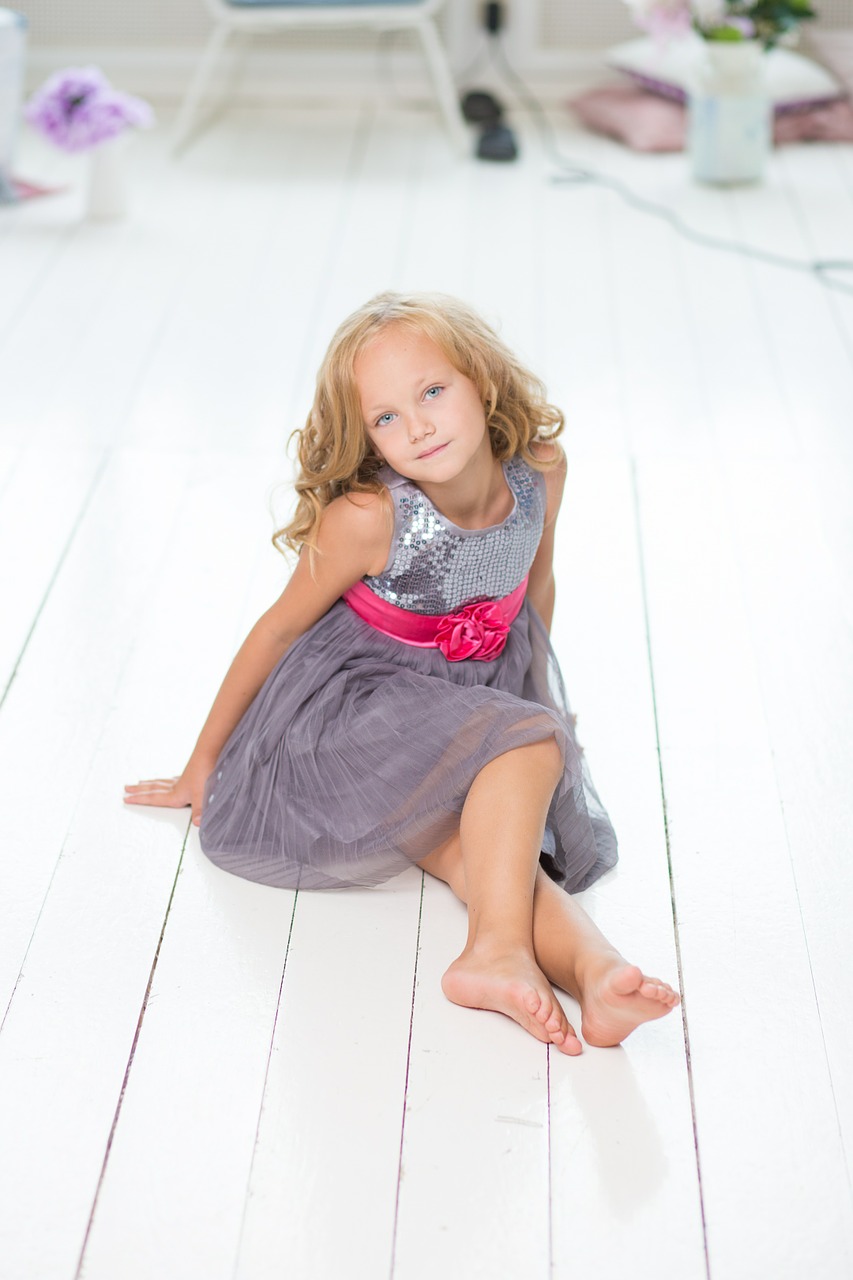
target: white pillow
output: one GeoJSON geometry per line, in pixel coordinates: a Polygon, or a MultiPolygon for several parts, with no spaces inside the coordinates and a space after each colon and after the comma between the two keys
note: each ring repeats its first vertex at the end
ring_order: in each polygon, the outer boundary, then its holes
{"type": "Polygon", "coordinates": [[[836,76],[849,93],[853,93],[853,30],[829,29],[821,28],[816,31],[808,30],[807,35],[808,43],[814,50],[825,66],[836,76]]]}
{"type": "MultiPolygon", "coordinates": [[[[605,56],[608,65],[624,73],[648,90],[681,102],[685,100],[695,61],[705,42],[696,32],[663,44],[649,37],[629,41],[608,50],[605,56]]],[[[777,112],[785,112],[836,100],[846,95],[845,87],[826,68],[807,58],[784,48],[777,47],[768,51],[765,57],[765,78],[770,98],[777,112]]]]}

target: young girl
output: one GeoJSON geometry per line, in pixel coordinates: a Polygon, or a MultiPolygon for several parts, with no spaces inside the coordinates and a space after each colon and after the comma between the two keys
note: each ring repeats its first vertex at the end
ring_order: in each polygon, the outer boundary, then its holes
{"type": "Polygon", "coordinates": [[[226,676],[182,776],[126,787],[127,803],[191,807],[204,853],[222,868],[253,880],[297,890],[376,885],[414,863],[449,884],[468,909],[468,943],[441,980],[444,994],[457,1004],[503,1012],[537,1038],[573,1055],[583,1048],[553,992],[552,983],[578,999],[587,1043],[615,1046],[641,1022],[664,1015],[680,1001],[672,987],[626,963],[570,896],[616,863],[616,838],[582,757],[548,632],[554,607],[553,544],[565,473],[565,456],[554,438],[563,427],[562,413],[544,401],[544,388],[467,305],[445,295],[382,293],[347,319],[335,334],[318,375],[315,399],[299,445],[298,505],[291,523],[274,535],[301,553],[287,588],[249,633],[226,676]]]}

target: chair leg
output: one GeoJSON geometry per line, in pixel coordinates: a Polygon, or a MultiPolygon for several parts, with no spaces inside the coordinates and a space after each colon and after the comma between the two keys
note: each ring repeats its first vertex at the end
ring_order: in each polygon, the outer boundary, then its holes
{"type": "Polygon", "coordinates": [[[428,18],[417,24],[425,55],[444,119],[455,147],[465,154],[470,154],[471,144],[469,134],[459,105],[458,96],[444,48],[432,19],[428,18]]]}
{"type": "Polygon", "coordinates": [[[189,137],[202,99],[215,66],[228,40],[230,33],[229,27],[223,24],[217,24],[214,28],[181,106],[175,126],[172,147],[173,154],[178,154],[189,137]]]}
{"type": "Polygon", "coordinates": [[[245,80],[248,61],[249,50],[253,47],[253,32],[243,30],[231,34],[239,35],[236,45],[236,50],[232,57],[232,63],[226,87],[227,99],[234,100],[238,98],[245,80]]]}

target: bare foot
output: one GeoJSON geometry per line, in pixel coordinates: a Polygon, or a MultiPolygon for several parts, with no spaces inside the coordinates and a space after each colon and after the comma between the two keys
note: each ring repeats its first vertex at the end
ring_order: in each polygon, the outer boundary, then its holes
{"type": "Polygon", "coordinates": [[[582,1004],[582,1029],[585,1040],[592,1046],[611,1046],[620,1044],[640,1023],[662,1017],[680,1003],[680,997],[672,987],[658,979],[645,976],[637,966],[621,963],[615,963],[584,985],[582,1004]]]}
{"type": "Polygon", "coordinates": [[[549,984],[530,953],[524,950],[496,953],[475,946],[461,954],[450,966],[442,978],[442,990],[449,1000],[462,1006],[497,1011],[510,1017],[539,1040],[552,1043],[564,1054],[575,1055],[582,1051],[582,1044],[568,1021],[549,984]]]}

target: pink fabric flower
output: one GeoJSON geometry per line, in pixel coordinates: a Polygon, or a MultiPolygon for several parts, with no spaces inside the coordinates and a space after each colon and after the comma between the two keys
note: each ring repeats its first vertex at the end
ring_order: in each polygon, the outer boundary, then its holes
{"type": "Polygon", "coordinates": [[[447,616],[440,621],[436,633],[436,645],[450,662],[470,659],[488,661],[498,656],[504,648],[510,628],[497,605],[489,600],[467,605],[458,612],[447,616]]]}

